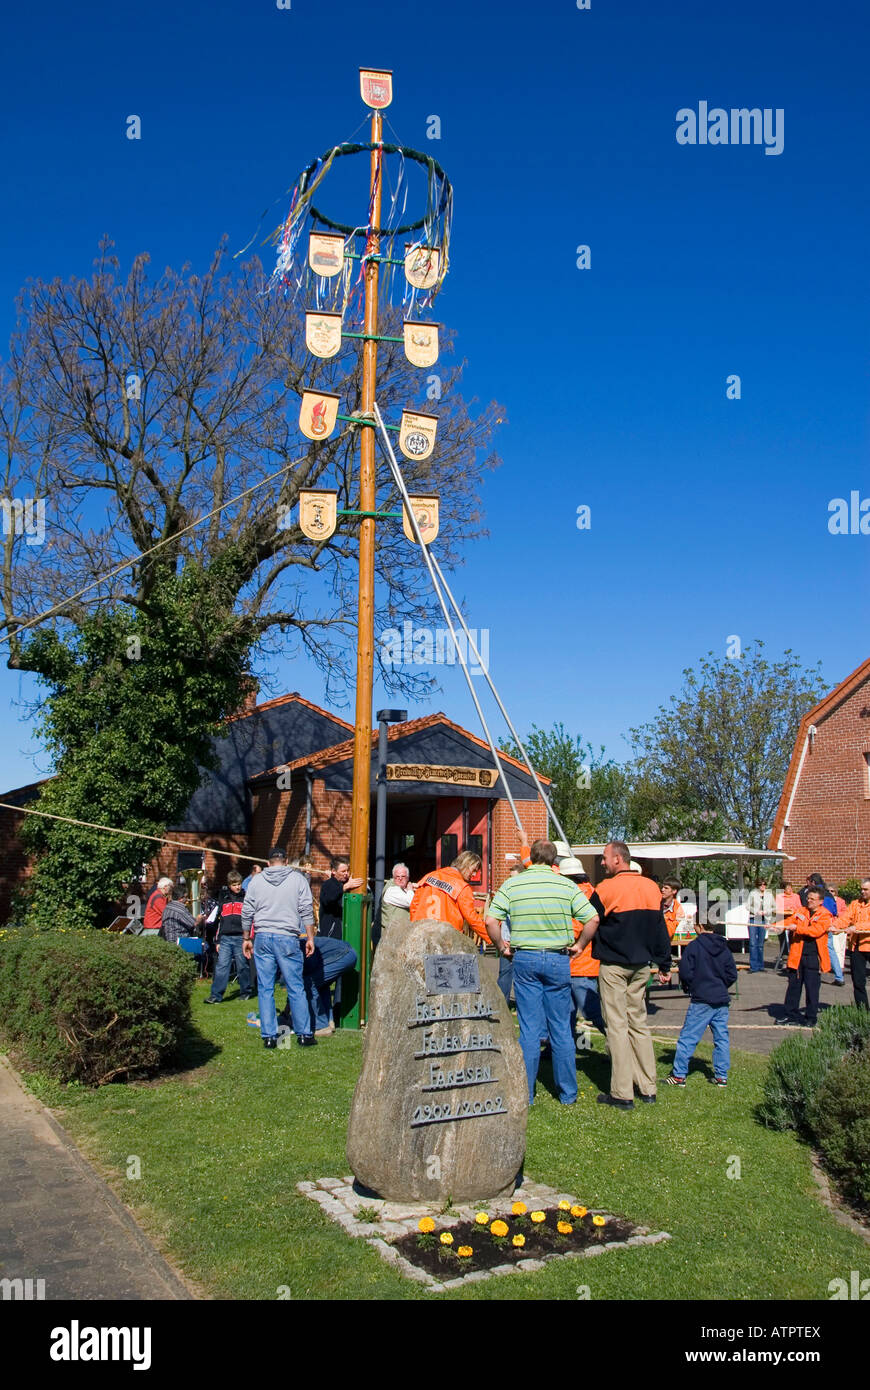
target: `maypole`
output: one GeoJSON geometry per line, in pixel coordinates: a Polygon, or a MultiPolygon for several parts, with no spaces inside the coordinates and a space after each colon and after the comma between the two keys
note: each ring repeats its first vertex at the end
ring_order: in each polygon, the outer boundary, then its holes
{"type": "MultiPolygon", "coordinates": [[[[350,862],[351,878],[367,879],[370,814],[370,773],[372,746],[372,697],[373,693],[375,517],[366,514],[361,519],[359,549],[358,635],[350,862]]],[[[365,254],[365,298],[362,379],[361,418],[372,423],[360,429],[360,508],[363,513],[374,513],[376,505],[375,435],[373,409],[375,398],[377,355],[379,263],[382,176],[382,122],[381,109],[371,110],[370,212],[365,254]]],[[[363,98],[369,104],[376,100],[387,106],[387,89],[363,83],[363,98]]]]}
{"type": "MultiPolygon", "coordinates": [[[[443,170],[431,156],[398,144],[384,143],[382,110],[392,103],[392,74],[387,70],[360,69],[360,95],[371,111],[370,142],[338,144],[310,164],[297,179],[288,216],[274,235],[280,252],[271,285],[295,296],[304,288],[314,302],[305,312],[305,345],[314,358],[336,358],[346,340],[363,340],[360,403],[356,414],[339,414],[340,395],[311,386],[303,388],[299,422],[302,433],[315,443],[328,439],[339,420],[360,431],[360,508],[338,507],[338,489],[299,490],[299,526],[307,538],[324,543],[334,534],[340,516],[359,520],[356,682],[350,873],[364,885],[344,895],[344,937],[357,951],[360,963],[359,996],[344,1013],[343,1026],[355,1027],[365,1019],[370,940],[368,879],[371,800],[373,674],[374,662],[376,521],[402,519],[406,538],[431,543],[438,533],[438,498],[430,493],[408,498],[418,525],[412,531],[406,503],[400,511],[378,511],[376,493],[376,420],[378,342],[402,342],[407,361],[419,368],[432,367],[439,355],[438,324],[417,317],[417,310],[429,308],[447,273],[453,192],[443,170]],[[336,159],[366,152],[370,155],[369,206],[364,226],[340,223],[318,210],[313,203],[336,159]],[[405,313],[402,337],[379,333],[379,297],[385,287],[389,299],[397,266],[404,268],[403,307],[405,313]],[[417,165],[426,172],[426,209],[423,216],[399,226],[407,199],[406,168],[417,165]],[[399,171],[386,220],[381,217],[386,157],[399,158],[399,171]],[[359,263],[364,297],[359,331],[350,326],[357,301],[352,286],[355,262],[359,263]],[[301,232],[310,223],[306,258],[301,258],[301,232]]],[[[437,417],[414,409],[403,409],[400,424],[385,426],[397,432],[399,448],[405,457],[419,465],[431,456],[435,445],[437,417]]]]}

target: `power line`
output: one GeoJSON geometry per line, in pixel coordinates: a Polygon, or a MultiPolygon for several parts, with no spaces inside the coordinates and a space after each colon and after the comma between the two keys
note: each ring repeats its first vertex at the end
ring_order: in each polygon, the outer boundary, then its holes
{"type": "Polygon", "coordinates": [[[132,832],[100,824],[87,822],[69,817],[49,813],[32,808],[17,806],[11,803],[0,802],[0,809],[7,809],[23,815],[34,815],[87,828],[132,838],[144,839],[153,844],[166,844],[193,851],[199,849],[203,852],[266,864],[267,860],[250,855],[177,841],[163,837],[146,835],[140,832],[132,832]]]}
{"type": "Polygon", "coordinates": [[[9,642],[22,631],[33,626],[54,615],[82,596],[124,570],[140,562],[166,545],[171,543],[234,504],[306,461],[308,454],[301,457],[208,512],[145,551],[125,561],[48,610],[22,623],[16,623],[14,631],[0,635],[0,643],[9,642]]]}

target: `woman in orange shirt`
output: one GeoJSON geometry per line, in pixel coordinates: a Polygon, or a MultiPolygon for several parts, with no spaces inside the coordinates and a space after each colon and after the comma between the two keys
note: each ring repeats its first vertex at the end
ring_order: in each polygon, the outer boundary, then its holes
{"type": "Polygon", "coordinates": [[[482,918],[477,910],[469,880],[477,875],[482,865],[481,857],[469,851],[464,851],[457,856],[449,868],[436,869],[421,880],[414,894],[410,907],[410,923],[428,920],[446,922],[460,932],[467,924],[486,945],[491,943],[482,918]]]}
{"type": "Polygon", "coordinates": [[[774,930],[790,929],[793,935],[788,957],[789,982],[784,1003],[786,1016],[775,1020],[777,1025],[801,1025],[799,1006],[802,988],[806,991],[805,1021],[807,1026],[816,1026],[820,980],[820,971],[830,971],[831,967],[828,949],[828,933],[832,929],[833,917],[823,905],[823,893],[815,887],[807,893],[807,907],[796,910],[788,920],[774,930]]]}

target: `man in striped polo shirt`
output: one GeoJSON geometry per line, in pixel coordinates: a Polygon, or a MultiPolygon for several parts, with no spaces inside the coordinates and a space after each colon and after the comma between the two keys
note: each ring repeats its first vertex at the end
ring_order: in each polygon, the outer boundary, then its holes
{"type": "Polygon", "coordinates": [[[556,849],[550,841],[538,840],[530,848],[531,867],[503,884],[493,898],[485,923],[490,939],[503,956],[513,953],[513,983],[520,1029],[520,1044],[527,1071],[530,1105],[533,1101],[540,1054],[540,1039],[546,1034],[550,1039],[554,1079],[561,1104],[572,1105],[577,1099],[575,1048],[570,1025],[572,1002],[569,954],[575,953],[573,919],[585,924],[599,921],[597,915],[579,886],[555,871],[556,849]],[[502,923],[510,917],[510,944],[502,938],[502,923]]]}

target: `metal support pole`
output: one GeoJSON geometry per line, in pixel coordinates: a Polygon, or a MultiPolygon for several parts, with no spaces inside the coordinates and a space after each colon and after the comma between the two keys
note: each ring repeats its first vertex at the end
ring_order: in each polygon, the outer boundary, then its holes
{"type": "Polygon", "coordinates": [[[383,712],[379,712],[378,766],[377,775],[374,901],[374,923],[380,925],[380,911],[385,879],[385,848],[386,830],[387,782],[388,722],[383,716],[383,712]]]}

